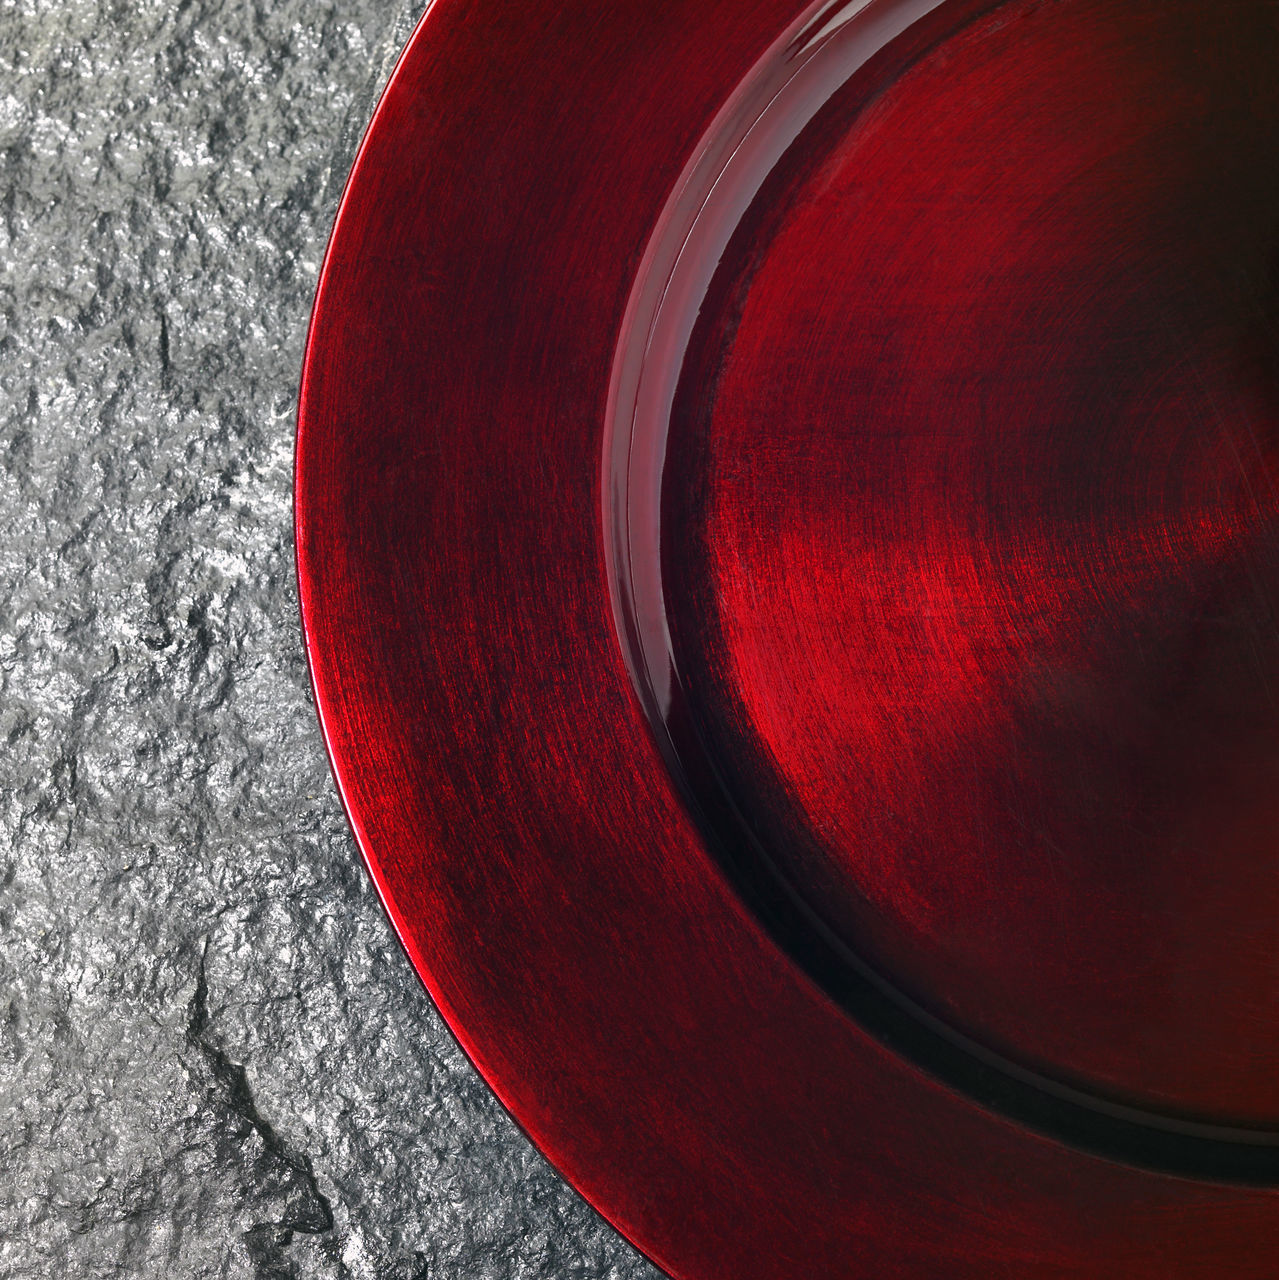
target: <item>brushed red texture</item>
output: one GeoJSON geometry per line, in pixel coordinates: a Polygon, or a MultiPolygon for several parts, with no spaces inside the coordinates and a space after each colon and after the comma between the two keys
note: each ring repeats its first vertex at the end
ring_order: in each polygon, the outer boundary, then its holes
{"type": "MultiPolygon", "coordinates": [[[[738,896],[677,792],[632,689],[611,616],[601,508],[602,440],[616,345],[644,249],[673,188],[718,110],[803,7],[733,0],[537,4],[524,0],[436,0],[402,58],[356,161],[324,266],[306,355],[297,444],[296,534],[303,620],[318,708],[336,779],[362,852],[408,954],[459,1040],[504,1104],[567,1177],[632,1240],[679,1280],[838,1277],[1272,1277],[1279,1268],[1279,1201],[1273,1192],[1177,1178],[1100,1159],[1026,1130],[945,1087],[874,1040],[780,948],[738,896]]],[[[944,561],[927,596],[955,600],[955,568],[944,561]]],[[[763,349],[782,337],[785,309],[762,319],[763,349]]],[[[790,533],[821,549],[826,535],[819,519],[790,533]]],[[[1211,521],[1194,545],[1224,555],[1211,521]]],[[[750,424],[731,418],[728,396],[724,449],[750,424]]],[[[716,507],[697,517],[707,529],[735,516],[716,507]]]]}
{"type": "Polygon", "coordinates": [[[1007,2],[931,48],[863,105],[825,107],[833,122],[792,152],[766,192],[767,217],[728,252],[692,343],[666,457],[667,606],[678,664],[716,761],[760,838],[831,926],[937,1013],[1011,1056],[1104,1093],[1204,1119],[1271,1125],[1279,1121],[1279,182],[1279,24],[1271,5],[1236,4],[1209,15],[1198,0],[1007,2]]]}

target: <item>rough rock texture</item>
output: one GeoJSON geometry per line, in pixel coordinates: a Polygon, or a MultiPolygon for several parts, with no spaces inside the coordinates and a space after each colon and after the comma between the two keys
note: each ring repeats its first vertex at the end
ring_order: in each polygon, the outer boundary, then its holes
{"type": "Polygon", "coordinates": [[[656,1274],[563,1185],[499,1109],[449,1038],[393,940],[357,862],[330,781],[310,706],[296,620],[289,522],[295,387],[314,280],[338,194],[363,122],[416,13],[399,0],[0,0],[0,735],[0,1277],[83,1277],[651,1277],[656,1274]]]}

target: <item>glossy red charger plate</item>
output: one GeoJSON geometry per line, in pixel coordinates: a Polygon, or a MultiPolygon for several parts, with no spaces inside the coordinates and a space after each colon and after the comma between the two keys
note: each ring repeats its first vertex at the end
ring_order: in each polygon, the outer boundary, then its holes
{"type": "Polygon", "coordinates": [[[325,262],[307,350],[297,449],[297,550],[306,645],[333,770],[362,852],[410,957],[463,1046],[508,1108],[575,1187],[674,1277],[1274,1276],[1279,1270],[1279,9],[1263,0],[854,0],[844,3],[435,1],[399,63],[356,161],[325,262]]]}

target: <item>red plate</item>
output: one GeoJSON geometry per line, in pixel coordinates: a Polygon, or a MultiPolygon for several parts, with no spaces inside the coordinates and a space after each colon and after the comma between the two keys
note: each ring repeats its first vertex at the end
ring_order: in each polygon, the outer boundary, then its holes
{"type": "Polygon", "coordinates": [[[355,164],[323,271],[307,353],[298,435],[297,540],[304,626],[322,723],[351,825],[400,936],[446,1019],[503,1102],[590,1202],[677,1278],[1279,1275],[1279,76],[1279,10],[1267,0],[857,0],[853,3],[436,0],[398,67],[355,164]]]}

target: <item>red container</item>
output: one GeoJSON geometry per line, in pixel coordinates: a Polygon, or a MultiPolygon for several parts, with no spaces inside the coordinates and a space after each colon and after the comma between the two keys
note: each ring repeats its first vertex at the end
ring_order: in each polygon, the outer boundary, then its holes
{"type": "Polygon", "coordinates": [[[1279,203],[1279,9],[1263,0],[885,0],[811,7],[712,0],[614,5],[436,0],[401,61],[355,164],[324,268],[307,354],[298,434],[297,537],[303,618],[321,721],[357,841],[410,956],[462,1044],[518,1121],[592,1203],[675,1277],[1279,1276],[1279,203]]]}

